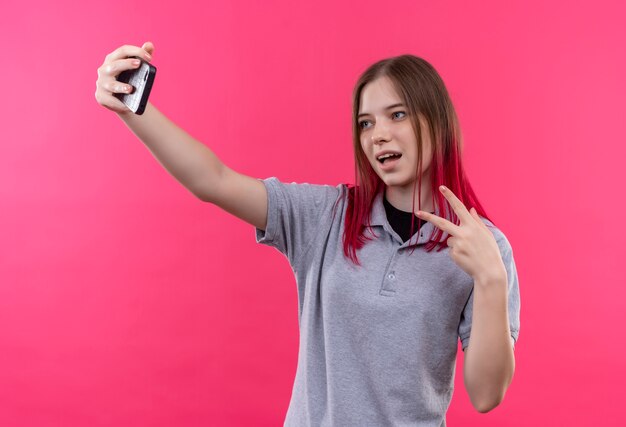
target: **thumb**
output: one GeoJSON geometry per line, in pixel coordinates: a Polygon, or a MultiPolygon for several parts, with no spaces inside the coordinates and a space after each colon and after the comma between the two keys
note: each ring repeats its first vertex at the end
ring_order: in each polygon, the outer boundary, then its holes
{"type": "Polygon", "coordinates": [[[150,41],[146,42],[142,45],[142,49],[146,50],[146,51],[152,55],[152,54],[154,51],[154,46],[150,41]]]}

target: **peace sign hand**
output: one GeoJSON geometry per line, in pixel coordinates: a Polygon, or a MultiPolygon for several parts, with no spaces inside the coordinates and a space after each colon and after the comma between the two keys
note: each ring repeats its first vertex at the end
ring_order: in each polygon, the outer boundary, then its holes
{"type": "Polygon", "coordinates": [[[459,226],[439,216],[418,210],[417,215],[450,235],[447,240],[447,244],[450,248],[450,255],[454,262],[473,278],[475,282],[487,283],[493,280],[500,280],[504,277],[505,284],[507,275],[498,245],[492,233],[479,216],[473,207],[469,212],[463,203],[446,186],[440,186],[440,190],[460,220],[459,226]]]}

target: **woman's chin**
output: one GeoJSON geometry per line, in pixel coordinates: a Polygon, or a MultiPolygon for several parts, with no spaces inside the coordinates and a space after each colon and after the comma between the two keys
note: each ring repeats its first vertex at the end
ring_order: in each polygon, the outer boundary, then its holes
{"type": "Polygon", "coordinates": [[[391,186],[396,187],[413,188],[414,185],[417,185],[417,182],[411,177],[406,177],[399,174],[384,174],[380,177],[384,184],[389,187],[391,186]]]}
{"type": "Polygon", "coordinates": [[[403,187],[411,184],[411,180],[402,179],[398,179],[401,177],[393,177],[388,175],[386,176],[381,177],[382,181],[384,182],[386,186],[403,187]]]}

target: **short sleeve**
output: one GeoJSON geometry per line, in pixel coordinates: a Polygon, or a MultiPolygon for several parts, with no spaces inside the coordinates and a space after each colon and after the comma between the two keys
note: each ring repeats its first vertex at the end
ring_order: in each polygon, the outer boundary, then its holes
{"type": "Polygon", "coordinates": [[[265,231],[255,227],[256,237],[256,242],[274,247],[289,259],[290,265],[295,266],[301,256],[323,228],[326,223],[331,220],[331,212],[340,192],[340,185],[336,186],[303,183],[284,183],[274,176],[260,181],[266,186],[268,197],[267,225],[265,231]]]}
{"type": "MultiPolygon", "coordinates": [[[[503,262],[507,271],[508,303],[509,326],[511,334],[511,341],[513,348],[518,339],[520,326],[520,296],[517,269],[514,261],[513,252],[509,242],[503,234],[499,232],[501,237],[498,243],[503,262]]],[[[463,311],[459,326],[458,335],[464,352],[469,343],[472,319],[474,288],[472,290],[467,303],[463,311]]]]}

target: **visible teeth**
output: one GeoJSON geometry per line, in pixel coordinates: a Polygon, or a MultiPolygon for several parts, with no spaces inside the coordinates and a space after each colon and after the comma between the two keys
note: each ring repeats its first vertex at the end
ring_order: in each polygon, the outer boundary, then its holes
{"type": "Polygon", "coordinates": [[[399,154],[388,153],[388,154],[383,155],[377,158],[379,160],[380,160],[393,156],[399,156],[399,154]]]}

